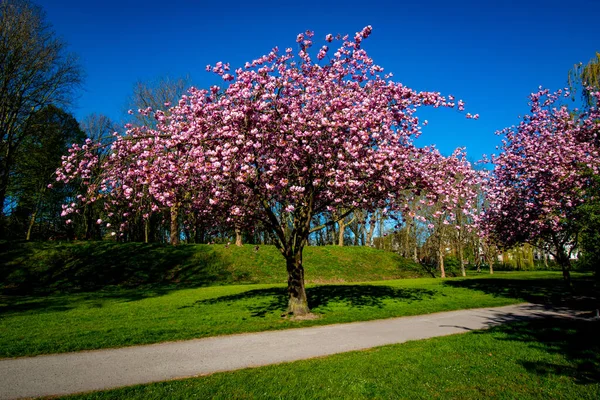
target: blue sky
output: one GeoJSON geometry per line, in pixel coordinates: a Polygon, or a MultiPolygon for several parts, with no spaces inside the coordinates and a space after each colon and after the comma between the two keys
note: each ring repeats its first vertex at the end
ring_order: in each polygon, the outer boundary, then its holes
{"type": "Polygon", "coordinates": [[[375,62],[394,74],[394,79],[416,90],[432,90],[454,95],[466,102],[466,111],[481,114],[479,121],[467,120],[455,110],[428,110],[420,115],[430,121],[418,143],[425,145],[435,143],[446,155],[459,146],[466,146],[470,159],[477,160],[484,154],[492,154],[499,140],[494,131],[518,122],[518,117],[527,111],[527,95],[541,85],[553,89],[565,87],[568,70],[576,63],[589,61],[600,48],[598,29],[600,0],[583,0],[571,3],[563,1],[449,1],[293,2],[284,1],[260,2],[171,0],[167,1],[93,0],[38,0],[55,30],[79,56],[87,77],[73,111],[78,119],[92,113],[104,114],[117,121],[123,119],[126,101],[136,81],[151,81],[163,76],[177,77],[189,75],[195,87],[207,87],[220,81],[204,70],[206,65],[222,61],[237,67],[268,52],[274,46],[295,48],[295,35],[308,29],[315,31],[317,44],[329,33],[353,33],[368,25],[373,25],[373,33],[363,45],[375,62]]]}

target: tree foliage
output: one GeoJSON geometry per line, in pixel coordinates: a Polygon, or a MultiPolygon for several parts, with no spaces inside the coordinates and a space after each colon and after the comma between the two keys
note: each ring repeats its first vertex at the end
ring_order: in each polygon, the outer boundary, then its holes
{"type": "Polygon", "coordinates": [[[54,106],[48,106],[31,116],[25,128],[26,134],[17,154],[8,192],[11,200],[10,204],[12,209],[9,218],[9,237],[30,239],[33,233],[36,238],[48,238],[64,231],[64,226],[60,217],[62,203],[73,197],[78,188],[71,185],[57,185],[54,191],[48,190],[48,185],[53,182],[55,169],[60,166],[62,154],[74,143],[82,142],[85,136],[79,127],[78,123],[72,115],[54,106]]]}
{"type": "MultiPolygon", "coordinates": [[[[519,125],[504,129],[498,133],[504,135],[502,153],[493,158],[494,170],[487,186],[488,205],[485,216],[485,225],[487,232],[496,242],[508,247],[523,242],[541,246],[551,253],[563,268],[565,279],[569,280],[570,255],[577,245],[577,238],[580,228],[577,217],[578,207],[590,197],[593,184],[590,174],[598,174],[600,166],[600,157],[597,145],[597,137],[600,130],[600,114],[597,105],[579,114],[573,114],[566,105],[559,105],[560,98],[568,97],[568,93],[560,91],[553,93],[543,89],[531,95],[531,113],[525,116],[519,125]]],[[[592,95],[598,100],[599,92],[592,95]]]]}
{"type": "Polygon", "coordinates": [[[50,105],[65,105],[71,98],[73,89],[81,82],[81,70],[74,56],[67,52],[66,44],[57,37],[45,19],[45,15],[41,9],[26,0],[0,0],[0,216],[2,216],[11,173],[14,167],[19,148],[29,135],[28,122],[37,112],[50,105]]]}
{"type": "MultiPolygon", "coordinates": [[[[129,217],[138,209],[148,215],[164,207],[173,207],[197,213],[217,226],[252,227],[260,223],[268,230],[286,261],[288,275],[289,313],[300,315],[309,312],[304,285],[302,251],[312,230],[324,228],[312,225],[313,217],[329,211],[338,221],[357,209],[372,212],[376,210],[408,212],[408,198],[422,194],[425,203],[440,202],[440,212],[450,221],[454,220],[453,211],[460,198],[467,214],[473,207],[473,181],[476,177],[461,150],[446,158],[433,148],[419,148],[412,143],[424,124],[415,114],[419,107],[445,107],[463,109],[463,102],[432,92],[418,92],[392,80],[367,54],[361,44],[372,32],[368,26],[352,38],[327,36],[326,42],[342,42],[336,52],[323,45],[312,58],[313,32],[297,35],[298,51],[295,56],[291,48],[282,53],[277,48],[233,72],[228,65],[221,62],[206,68],[221,77],[228,85],[223,88],[214,86],[208,90],[192,89],[167,111],[140,110],[144,114],[152,114],[157,122],[156,127],[130,125],[126,135],[117,137],[105,162],[101,179],[94,181],[89,173],[99,162],[93,151],[98,146],[90,140],[85,146],[74,146],[57,176],[64,182],[80,177],[88,186],[87,202],[93,202],[100,196],[109,196],[112,220],[105,225],[126,229],[129,217]]],[[[75,207],[66,206],[65,214],[75,211],[75,207]]]]}
{"type": "Polygon", "coordinates": [[[569,85],[572,92],[580,90],[582,98],[588,106],[594,106],[596,99],[592,94],[600,88],[600,52],[596,52],[596,57],[591,59],[587,64],[580,63],[575,65],[571,71],[569,71],[568,80],[569,85]]]}

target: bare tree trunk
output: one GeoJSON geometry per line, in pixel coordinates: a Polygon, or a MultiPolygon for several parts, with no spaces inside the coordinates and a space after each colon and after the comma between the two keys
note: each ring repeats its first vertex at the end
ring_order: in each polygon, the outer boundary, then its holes
{"type": "Polygon", "coordinates": [[[35,220],[37,216],[38,210],[37,206],[35,210],[32,214],[28,225],[28,229],[26,235],[26,241],[29,241],[31,237],[32,230],[35,223],[35,220]]]}
{"type": "Polygon", "coordinates": [[[459,242],[458,245],[459,260],[460,264],[461,271],[461,275],[464,277],[466,276],[465,264],[464,259],[464,255],[462,243],[459,242]]]}
{"type": "Polygon", "coordinates": [[[446,271],[444,268],[444,254],[440,246],[440,248],[438,251],[438,267],[440,270],[441,277],[444,278],[446,277],[446,271]]]}
{"type": "Polygon", "coordinates": [[[235,245],[239,247],[240,247],[243,245],[242,240],[242,236],[241,231],[239,228],[235,228],[235,232],[236,238],[235,245]]]}
{"type": "Polygon", "coordinates": [[[145,243],[149,243],[150,219],[150,217],[149,217],[145,219],[144,226],[144,241],[145,243]]]}
{"type": "Polygon", "coordinates": [[[373,221],[371,224],[370,222],[369,231],[367,232],[366,239],[366,245],[371,246],[373,245],[373,237],[375,229],[376,224],[373,221]]]}
{"type": "Polygon", "coordinates": [[[488,257],[489,268],[489,272],[491,276],[492,275],[494,274],[493,265],[493,257],[488,257]]]}
{"type": "Polygon", "coordinates": [[[338,221],[339,230],[338,231],[338,246],[343,247],[344,245],[344,239],[345,227],[346,227],[345,223],[343,219],[342,219],[338,221]]]}
{"type": "Polygon", "coordinates": [[[446,278],[446,275],[444,266],[443,241],[440,239],[438,250],[438,266],[440,270],[441,276],[441,278],[446,278]]]}
{"type": "Polygon", "coordinates": [[[170,241],[171,245],[179,245],[179,208],[178,204],[174,204],[170,210],[170,241]]]}
{"type": "Polygon", "coordinates": [[[43,195],[45,190],[42,187],[42,189],[39,193],[38,198],[34,211],[31,216],[28,226],[28,229],[26,235],[26,241],[30,241],[31,235],[35,221],[41,206],[43,195]]]}

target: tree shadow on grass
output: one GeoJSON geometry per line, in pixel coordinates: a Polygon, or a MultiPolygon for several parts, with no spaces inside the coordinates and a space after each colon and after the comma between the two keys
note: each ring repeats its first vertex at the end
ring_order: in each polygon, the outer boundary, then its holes
{"type": "Polygon", "coordinates": [[[495,296],[520,299],[531,303],[571,308],[577,310],[593,311],[598,307],[598,293],[594,286],[594,281],[592,277],[573,278],[573,288],[569,289],[562,280],[545,278],[541,279],[529,279],[503,278],[488,278],[466,279],[445,281],[444,284],[448,286],[476,290],[495,296]]]}
{"type": "Polygon", "coordinates": [[[217,282],[226,282],[233,281],[231,274],[231,260],[224,258],[207,245],[191,245],[173,246],[156,244],[130,243],[119,244],[112,242],[76,242],[63,245],[55,243],[0,242],[0,294],[21,295],[93,291],[116,285],[125,288],[135,288],[146,285],[200,286],[217,282]]]}
{"type": "MultiPolygon", "coordinates": [[[[326,307],[332,303],[337,302],[342,303],[352,309],[369,308],[383,308],[386,301],[409,302],[424,300],[438,295],[437,291],[417,288],[396,288],[388,286],[362,285],[321,285],[306,289],[310,309],[315,310],[326,307]]],[[[257,289],[246,291],[242,293],[198,301],[188,307],[225,303],[229,305],[238,302],[248,303],[246,306],[252,317],[263,317],[267,314],[274,312],[281,313],[286,310],[288,302],[287,288],[269,288],[267,289],[257,289]]]]}
{"type": "Polygon", "coordinates": [[[567,318],[563,317],[546,317],[521,322],[511,323],[492,328],[491,332],[500,333],[498,340],[515,341],[525,343],[534,348],[552,354],[561,354],[565,359],[566,363],[555,363],[544,361],[519,360],[519,363],[527,370],[540,376],[557,375],[569,377],[581,384],[593,384],[600,383],[600,342],[597,337],[600,330],[600,320],[596,319],[567,318]]]}
{"type": "Polygon", "coordinates": [[[230,260],[224,258],[208,245],[192,245],[172,246],[156,244],[130,243],[119,244],[105,241],[101,242],[48,243],[0,242],[0,315],[12,314],[33,311],[43,312],[64,311],[81,307],[101,307],[103,300],[114,299],[122,301],[135,301],[167,294],[172,291],[184,288],[204,286],[220,282],[234,282],[230,260]]]}

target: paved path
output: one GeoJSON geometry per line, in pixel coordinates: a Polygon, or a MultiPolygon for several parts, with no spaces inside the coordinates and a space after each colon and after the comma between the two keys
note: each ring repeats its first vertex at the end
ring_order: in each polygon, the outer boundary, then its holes
{"type": "Polygon", "coordinates": [[[298,360],[384,345],[487,328],[491,326],[519,319],[541,317],[568,313],[531,304],[521,304],[504,307],[463,310],[417,316],[371,321],[216,337],[123,348],[0,360],[0,399],[10,399],[48,395],[61,395],[179,378],[298,360]]]}

